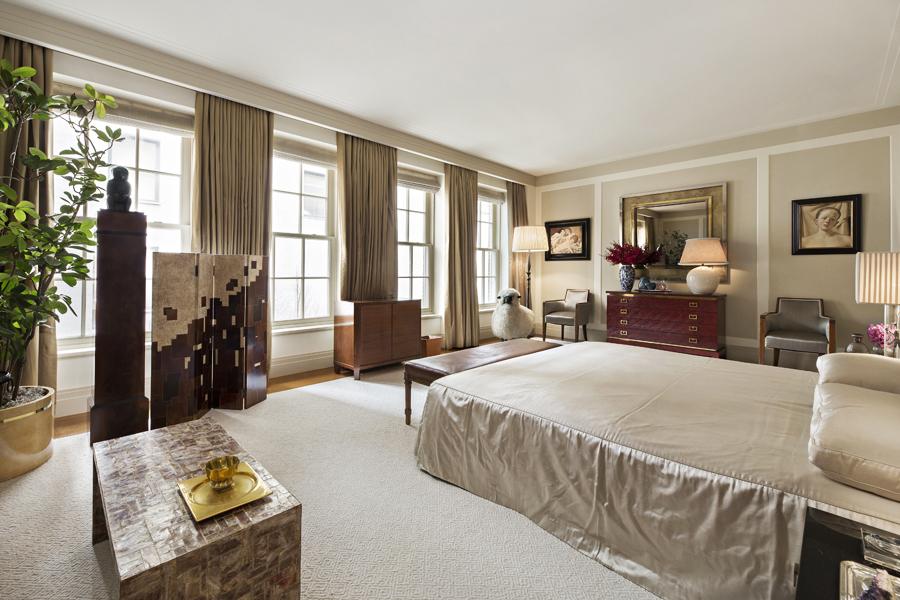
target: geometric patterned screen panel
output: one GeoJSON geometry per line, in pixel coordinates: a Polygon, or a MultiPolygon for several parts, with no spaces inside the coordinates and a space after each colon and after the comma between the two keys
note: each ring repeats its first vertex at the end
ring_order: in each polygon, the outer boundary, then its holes
{"type": "Polygon", "coordinates": [[[151,429],[196,419],[211,408],[244,409],[265,399],[267,378],[268,288],[267,258],[259,255],[216,255],[192,253],[157,253],[153,254],[151,337],[151,382],[150,415],[151,429]]]}

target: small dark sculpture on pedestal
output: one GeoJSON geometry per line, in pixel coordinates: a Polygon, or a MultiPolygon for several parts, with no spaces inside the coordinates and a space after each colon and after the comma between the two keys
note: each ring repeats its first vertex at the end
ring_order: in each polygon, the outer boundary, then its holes
{"type": "Polygon", "coordinates": [[[113,178],[107,182],[107,209],[119,212],[129,212],[131,204],[131,185],[128,181],[128,170],[123,167],[114,167],[112,170],[113,178]]]}

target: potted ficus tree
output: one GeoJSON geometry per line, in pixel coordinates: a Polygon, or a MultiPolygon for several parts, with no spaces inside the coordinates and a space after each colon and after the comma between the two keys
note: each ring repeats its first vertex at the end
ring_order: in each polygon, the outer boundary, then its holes
{"type": "Polygon", "coordinates": [[[117,106],[113,98],[85,84],[83,96],[48,95],[32,79],[36,73],[31,67],[13,67],[8,61],[0,61],[0,135],[11,136],[9,155],[0,157],[7,164],[9,174],[0,178],[0,481],[19,475],[45,462],[52,455],[53,407],[54,389],[38,386],[24,386],[21,381],[28,348],[39,325],[72,310],[72,300],[66,291],[88,276],[93,237],[91,220],[82,218],[85,205],[104,196],[100,184],[106,178],[102,171],[109,165],[103,160],[112,144],[121,138],[121,132],[108,127],[101,129],[92,125],[94,118],[104,118],[107,109],[117,106]],[[32,120],[64,119],[73,129],[77,145],[51,157],[37,147],[18,152],[26,128],[32,120]],[[68,184],[60,194],[53,214],[38,215],[34,198],[23,197],[21,191],[34,187],[34,182],[55,174],[68,184]]]}

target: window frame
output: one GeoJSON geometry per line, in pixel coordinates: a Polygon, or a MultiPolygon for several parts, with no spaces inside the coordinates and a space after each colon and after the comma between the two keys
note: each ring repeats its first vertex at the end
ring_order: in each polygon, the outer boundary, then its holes
{"type": "Polygon", "coordinates": [[[304,165],[311,165],[326,169],[326,235],[281,232],[275,231],[274,226],[270,228],[269,271],[269,294],[271,305],[272,332],[300,327],[332,324],[335,313],[335,306],[337,279],[336,275],[337,271],[335,195],[336,178],[335,165],[311,159],[282,150],[274,150],[273,155],[273,163],[276,158],[298,162],[300,166],[300,192],[294,192],[276,189],[273,178],[272,186],[273,202],[270,210],[274,211],[274,192],[289,194],[297,197],[300,202],[299,214],[302,232],[302,201],[304,196],[319,198],[324,197],[303,193],[303,179],[304,165]],[[328,281],[328,314],[325,316],[306,318],[275,320],[275,280],[298,280],[301,285],[301,296],[298,301],[301,314],[303,310],[303,282],[307,279],[328,281]],[[276,277],[275,272],[276,238],[301,239],[302,255],[299,277],[276,277]],[[305,257],[306,248],[304,243],[307,239],[327,241],[329,250],[328,277],[305,277],[306,264],[305,257]]]}
{"type": "Polygon", "coordinates": [[[400,189],[405,188],[408,208],[409,190],[416,190],[425,193],[425,242],[400,241],[398,236],[397,244],[398,250],[397,298],[400,298],[399,287],[400,281],[405,279],[410,281],[410,296],[412,296],[412,280],[417,279],[427,279],[426,287],[428,296],[428,303],[422,302],[421,307],[421,314],[433,314],[435,309],[434,292],[435,281],[434,272],[435,253],[434,248],[434,216],[435,194],[434,190],[425,187],[403,182],[398,182],[397,213],[397,225],[399,233],[399,221],[402,211],[407,221],[407,240],[409,228],[409,212],[420,212],[400,208],[400,189]],[[413,261],[412,250],[416,247],[422,247],[426,249],[427,255],[427,277],[413,276],[413,261]],[[399,250],[401,246],[410,246],[409,276],[401,276],[399,268],[399,250]]]}
{"type": "MultiPolygon", "coordinates": [[[[191,196],[193,172],[193,153],[194,139],[193,132],[177,130],[165,125],[137,119],[119,120],[112,118],[98,120],[104,124],[113,127],[132,127],[135,131],[134,167],[126,167],[135,177],[128,177],[132,187],[132,206],[135,211],[140,211],[140,173],[169,176],[174,173],[140,167],[141,130],[152,130],[175,135],[181,137],[180,189],[179,224],[147,220],[147,228],[177,230],[181,232],[181,252],[190,252],[192,242],[192,207],[191,196]]],[[[96,307],[88,291],[88,282],[95,290],[97,283],[95,270],[96,246],[92,252],[91,272],[88,278],[80,281],[81,311],[77,316],[80,321],[80,336],[58,337],[57,345],[64,349],[93,345],[96,334],[89,333],[88,323],[92,323],[96,327],[96,316],[88,317],[88,311],[95,311],[96,307]]],[[[84,212],[76,217],[79,222],[89,218],[96,220],[96,216],[88,216],[88,206],[84,206],[84,212]]],[[[55,207],[57,196],[54,180],[51,178],[51,195],[55,207]]],[[[150,341],[151,329],[145,329],[145,340],[150,341]]],[[[146,251],[148,257],[155,251],[148,245],[146,251]]],[[[145,305],[145,315],[152,311],[152,306],[145,305]]],[[[153,277],[147,277],[148,291],[153,277]]],[[[103,199],[96,201],[102,205],[97,210],[102,210],[103,199]]],[[[66,286],[62,291],[77,289],[66,286]]],[[[51,147],[53,142],[51,133],[51,147]]]]}
{"type": "MultiPolygon", "coordinates": [[[[493,276],[495,287],[495,293],[499,293],[502,283],[503,266],[502,209],[504,201],[488,197],[478,194],[478,206],[476,212],[476,262],[488,253],[493,253],[496,257],[495,267],[493,276]],[[481,214],[480,203],[486,203],[492,205],[492,220],[491,224],[493,229],[492,238],[496,244],[492,247],[485,247],[478,245],[478,233],[480,229],[480,224],[488,222],[480,220],[481,214]]],[[[488,309],[496,306],[495,298],[484,298],[485,302],[479,302],[479,309],[488,309]]],[[[476,292],[481,289],[480,280],[487,280],[492,276],[478,275],[478,267],[476,263],[476,292]]],[[[485,267],[482,263],[482,273],[485,267]]]]}

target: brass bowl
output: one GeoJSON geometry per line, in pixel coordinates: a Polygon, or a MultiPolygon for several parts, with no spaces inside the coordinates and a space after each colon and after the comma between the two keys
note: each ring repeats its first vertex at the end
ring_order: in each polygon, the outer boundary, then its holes
{"type": "Polygon", "coordinates": [[[232,487],[234,475],[240,462],[239,457],[232,455],[228,455],[215,458],[205,463],[204,467],[207,479],[209,480],[211,488],[217,491],[223,491],[232,487]]]}

